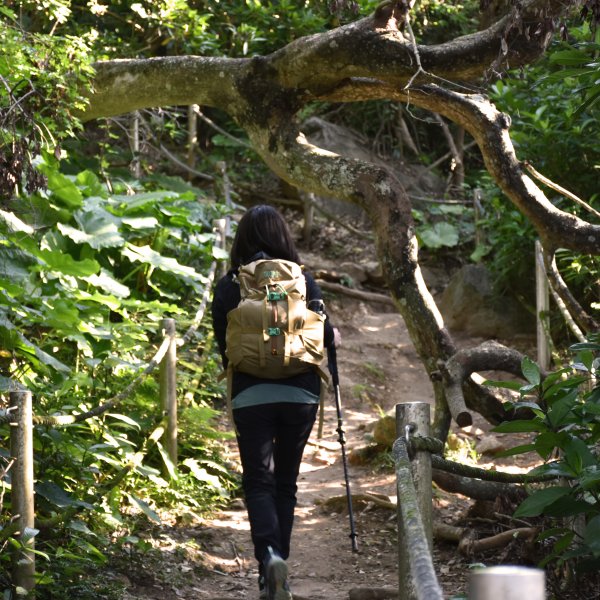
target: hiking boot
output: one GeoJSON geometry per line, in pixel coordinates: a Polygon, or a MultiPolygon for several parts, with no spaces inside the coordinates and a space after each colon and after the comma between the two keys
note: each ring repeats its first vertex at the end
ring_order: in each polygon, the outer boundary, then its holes
{"type": "Polygon", "coordinates": [[[262,576],[260,576],[258,581],[259,589],[259,600],[267,600],[267,592],[265,582],[265,578],[262,576]]]}
{"type": "Polygon", "coordinates": [[[265,571],[266,597],[267,600],[292,600],[292,596],[287,581],[288,570],[287,565],[283,559],[269,546],[264,566],[265,571]]]}

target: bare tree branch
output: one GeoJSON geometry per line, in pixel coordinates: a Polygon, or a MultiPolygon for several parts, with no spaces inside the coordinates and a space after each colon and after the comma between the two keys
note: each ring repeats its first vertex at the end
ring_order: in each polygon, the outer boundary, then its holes
{"type": "Polygon", "coordinates": [[[587,332],[594,332],[600,330],[600,325],[590,316],[586,312],[576,300],[565,283],[558,269],[554,252],[549,252],[544,250],[544,259],[546,272],[552,287],[563,301],[576,322],[587,332]]]}
{"type": "Polygon", "coordinates": [[[587,203],[571,192],[560,186],[541,174],[527,161],[523,161],[523,164],[528,171],[537,179],[541,182],[584,208],[584,209],[597,217],[600,217],[600,212],[595,209],[587,203]]]}

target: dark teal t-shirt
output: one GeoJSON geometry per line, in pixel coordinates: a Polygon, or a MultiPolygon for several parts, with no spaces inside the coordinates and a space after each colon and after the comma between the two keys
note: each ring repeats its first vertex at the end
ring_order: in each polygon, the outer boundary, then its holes
{"type": "Polygon", "coordinates": [[[249,406],[264,404],[286,402],[306,404],[318,404],[320,400],[318,396],[303,388],[294,386],[271,383],[254,385],[245,389],[235,396],[232,401],[232,406],[233,410],[249,406]]]}

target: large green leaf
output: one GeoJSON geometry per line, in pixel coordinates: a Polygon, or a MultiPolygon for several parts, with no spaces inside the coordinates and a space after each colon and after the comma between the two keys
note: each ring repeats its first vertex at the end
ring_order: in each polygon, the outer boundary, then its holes
{"type": "Polygon", "coordinates": [[[229,253],[225,250],[217,246],[213,246],[211,251],[214,258],[218,260],[227,260],[229,257],[229,253]]]}
{"type": "Polygon", "coordinates": [[[36,345],[27,339],[14,325],[0,309],[0,332],[2,338],[2,342],[5,349],[16,349],[34,357],[43,364],[51,367],[58,371],[66,373],[72,371],[69,367],[48,354],[36,345]],[[8,336],[2,334],[2,330],[9,332],[8,336]]]}
{"type": "Polygon", "coordinates": [[[572,419],[572,410],[576,401],[576,394],[569,393],[565,397],[554,402],[549,410],[547,414],[547,419],[553,429],[558,429],[569,423],[572,419]]]}
{"type": "Polygon", "coordinates": [[[522,359],[521,367],[523,374],[529,383],[536,386],[540,384],[541,378],[540,374],[540,370],[537,364],[526,356],[522,359]]]}
{"type": "Polygon", "coordinates": [[[549,58],[550,62],[552,62],[563,65],[578,65],[585,64],[590,58],[588,54],[580,50],[574,49],[568,49],[570,50],[556,51],[551,54],[549,58]]]}
{"type": "Polygon", "coordinates": [[[176,259],[164,256],[154,250],[149,246],[138,247],[128,243],[123,250],[123,255],[133,262],[139,262],[149,264],[162,271],[200,281],[204,283],[207,281],[206,277],[192,268],[180,264],[176,259]]]}
{"type": "Polygon", "coordinates": [[[570,517],[580,515],[585,515],[595,511],[595,506],[582,499],[578,498],[571,494],[567,494],[557,500],[545,508],[544,513],[546,516],[559,518],[570,517]]]}
{"type": "Polygon", "coordinates": [[[124,224],[135,230],[141,230],[154,229],[159,226],[159,221],[155,217],[143,216],[141,217],[125,217],[121,220],[124,224]]]}
{"type": "Polygon", "coordinates": [[[597,489],[600,482],[600,465],[596,464],[588,466],[584,469],[582,474],[580,478],[580,482],[581,486],[585,489],[597,489]]]}
{"type": "Polygon", "coordinates": [[[114,278],[111,273],[104,269],[101,269],[99,274],[93,274],[84,278],[92,286],[100,288],[106,292],[118,298],[123,298],[128,297],[131,293],[130,288],[115,279],[114,278]]]}
{"type": "Polygon", "coordinates": [[[559,461],[554,461],[549,463],[538,466],[529,471],[529,475],[534,478],[538,476],[549,476],[551,475],[557,478],[562,477],[572,479],[573,475],[572,471],[563,463],[559,461]]]}
{"type": "Polygon", "coordinates": [[[537,453],[545,459],[547,459],[554,450],[561,447],[567,441],[567,434],[564,432],[555,433],[557,432],[548,431],[539,434],[536,438],[534,443],[537,453]]]}
{"type": "Polygon", "coordinates": [[[30,235],[34,234],[34,229],[29,225],[25,223],[18,217],[12,212],[8,212],[0,209],[0,217],[4,222],[9,230],[13,232],[21,232],[30,235]]]}
{"type": "Polygon", "coordinates": [[[182,464],[186,466],[190,469],[191,474],[198,480],[210,484],[213,488],[217,489],[221,489],[222,487],[220,480],[218,477],[209,473],[202,467],[199,464],[196,459],[190,458],[186,458],[182,464]]]}
{"type": "Polygon", "coordinates": [[[97,249],[113,247],[120,247],[125,244],[125,240],[119,231],[119,227],[120,221],[108,212],[100,209],[92,211],[78,211],[75,215],[75,219],[81,228],[77,229],[69,225],[61,223],[57,225],[58,229],[65,235],[69,237],[75,242],[79,244],[88,243],[92,248],[97,249]]]}
{"type": "Polygon", "coordinates": [[[45,325],[53,328],[59,331],[63,331],[68,328],[74,328],[79,324],[80,318],[80,314],[76,304],[59,297],[60,298],[44,298],[42,305],[42,311],[45,325]]]}
{"type": "Polygon", "coordinates": [[[14,279],[12,280],[6,279],[0,276],[0,290],[6,293],[14,298],[23,295],[23,289],[19,284],[14,283],[14,279]]]}
{"type": "Polygon", "coordinates": [[[600,344],[593,342],[584,342],[580,343],[574,344],[569,347],[571,351],[590,350],[600,352],[600,344]]]}
{"type": "Polygon", "coordinates": [[[173,200],[179,197],[177,193],[172,191],[162,190],[163,191],[147,192],[130,195],[113,195],[108,201],[113,207],[116,213],[121,215],[132,214],[141,211],[149,206],[154,206],[158,201],[173,200]]]}
{"type": "Polygon", "coordinates": [[[424,227],[417,232],[423,244],[427,247],[434,249],[442,247],[453,247],[457,245],[459,240],[459,236],[458,229],[450,223],[440,222],[430,226],[424,227]]]}
{"type": "Polygon", "coordinates": [[[96,174],[89,170],[85,170],[77,174],[76,179],[76,183],[79,185],[86,196],[102,196],[106,194],[106,189],[99,179],[96,174]]]}
{"type": "Polygon", "coordinates": [[[585,530],[584,537],[584,542],[589,546],[596,552],[600,552],[600,515],[599,515],[592,518],[588,523],[585,530]]]}
{"type": "Polygon", "coordinates": [[[541,515],[545,509],[564,496],[568,495],[571,491],[569,487],[555,486],[536,491],[522,502],[514,513],[514,517],[531,517],[541,515]]]}
{"type": "MultiPolygon", "coordinates": [[[[32,270],[49,270],[77,277],[85,277],[97,272],[101,267],[95,260],[87,258],[80,261],[75,260],[71,255],[59,249],[40,249],[37,241],[32,236],[18,240],[21,248],[37,258],[40,263],[32,270]]],[[[51,235],[49,239],[53,239],[51,235]]]]}
{"type": "Polygon", "coordinates": [[[72,506],[79,506],[94,510],[93,505],[73,498],[62,488],[50,481],[40,481],[34,485],[36,493],[58,508],[66,508],[72,506]]]}
{"type": "Polygon", "coordinates": [[[540,432],[547,431],[547,426],[536,418],[531,420],[517,420],[504,422],[493,428],[492,431],[499,433],[536,432],[540,432]]]}
{"type": "Polygon", "coordinates": [[[176,466],[171,459],[168,454],[166,450],[161,443],[157,439],[156,444],[164,464],[171,480],[178,480],[178,475],[176,466]]]}
{"type": "Polygon", "coordinates": [[[158,514],[149,506],[147,502],[128,493],[126,495],[130,501],[131,504],[139,509],[151,520],[155,522],[160,524],[161,520],[158,514]]]}
{"type": "Polygon", "coordinates": [[[39,250],[36,254],[47,266],[51,271],[58,272],[67,275],[78,277],[86,277],[98,272],[100,268],[99,263],[92,259],[84,259],[80,261],[75,260],[71,255],[59,252],[46,250],[39,250]]]}
{"type": "Polygon", "coordinates": [[[563,446],[563,452],[564,460],[575,473],[579,475],[584,468],[593,466],[597,464],[597,460],[586,444],[581,438],[572,436],[568,440],[563,446]]]}
{"type": "Polygon", "coordinates": [[[69,209],[75,209],[80,208],[83,204],[83,196],[81,192],[74,182],[65,175],[61,173],[54,168],[44,163],[37,167],[46,175],[48,188],[52,193],[52,198],[57,200],[69,209]]]}

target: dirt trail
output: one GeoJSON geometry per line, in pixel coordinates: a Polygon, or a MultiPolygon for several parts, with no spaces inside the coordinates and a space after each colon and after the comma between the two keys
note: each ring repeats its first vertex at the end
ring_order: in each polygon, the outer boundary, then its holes
{"type": "MultiPolygon", "coordinates": [[[[341,454],[336,432],[337,416],[333,393],[327,396],[322,439],[317,439],[316,425],[306,450],[300,474],[297,513],[289,562],[291,587],[297,599],[347,600],[350,589],[397,587],[396,512],[365,504],[354,504],[359,553],[352,553],[348,515],[345,509],[345,489],[341,454]],[[322,502],[339,495],[343,501],[338,509],[326,509],[322,502]]],[[[330,299],[329,312],[342,334],[342,346],[338,351],[341,395],[348,454],[368,443],[369,429],[384,413],[392,410],[397,402],[432,401],[431,386],[417,357],[400,316],[392,312],[377,312],[378,307],[347,298],[330,299]]],[[[184,558],[172,561],[171,574],[159,581],[154,577],[131,581],[130,599],[153,598],[172,599],[257,599],[257,571],[243,502],[239,500],[210,520],[187,527],[174,526],[165,537],[193,542],[194,549],[188,549],[184,558]]],[[[395,501],[395,478],[390,469],[378,470],[350,465],[351,487],[353,494],[372,492],[384,494],[395,501]]]]}
{"type": "MultiPolygon", "coordinates": [[[[336,431],[337,417],[334,399],[329,395],[326,407],[323,441],[312,440],[322,445],[310,446],[306,453],[299,484],[300,502],[292,547],[291,566],[293,590],[297,596],[309,598],[347,599],[351,588],[397,586],[396,514],[360,504],[354,507],[359,553],[352,554],[348,516],[345,510],[338,513],[325,509],[322,503],[330,497],[345,495],[343,467],[336,431]]],[[[365,445],[370,426],[399,402],[432,400],[431,385],[420,369],[420,365],[400,316],[390,312],[373,312],[362,303],[343,300],[341,306],[331,306],[342,334],[342,345],[338,353],[343,414],[349,452],[365,445]]],[[[389,472],[375,473],[370,469],[349,465],[352,494],[373,492],[395,497],[395,477],[389,472]]]]}
{"type": "MultiPolygon", "coordinates": [[[[327,398],[322,439],[318,439],[316,426],[305,453],[299,480],[298,503],[289,564],[291,586],[296,600],[383,600],[394,595],[357,595],[357,588],[398,590],[396,511],[367,502],[354,502],[359,553],[352,552],[340,448],[336,434],[337,419],[334,396],[331,392],[327,398]],[[332,508],[325,501],[336,497],[342,499],[332,508]]],[[[402,318],[389,306],[363,302],[346,296],[326,297],[329,315],[342,334],[342,345],[338,352],[342,404],[348,454],[369,444],[373,426],[383,414],[393,414],[395,405],[404,402],[424,401],[433,403],[432,387],[412,344],[402,318]]],[[[133,568],[125,578],[129,593],[126,600],[211,600],[258,599],[257,572],[244,503],[237,499],[231,505],[208,520],[199,521],[192,515],[161,527],[154,538],[154,545],[162,550],[162,555],[154,570],[146,563],[133,568]]],[[[507,558],[510,548],[493,556],[466,558],[459,554],[455,544],[436,541],[434,545],[434,566],[446,598],[464,593],[469,564],[487,559],[501,562],[507,558]]],[[[349,465],[353,495],[369,492],[383,494],[395,503],[395,477],[390,461],[384,468],[349,465]]],[[[473,502],[461,496],[444,492],[436,488],[434,492],[434,520],[454,524],[473,507],[473,502]]],[[[302,255],[310,271],[319,268],[335,272],[337,264],[322,259],[327,253],[325,246],[313,256],[302,255]]],[[[490,426],[476,415],[476,424],[459,436],[473,442],[485,436],[490,426]]],[[[369,250],[356,248],[346,241],[354,260],[372,260],[369,250]]],[[[477,345],[482,339],[454,339],[459,344],[477,345]]],[[[237,462],[235,443],[230,442],[231,460],[237,462]]],[[[483,527],[489,527],[490,518],[482,518],[483,527]]],[[[490,467],[493,463],[481,461],[479,466],[490,467]]],[[[478,517],[467,522],[471,528],[478,517]]],[[[330,242],[327,231],[321,237],[330,242]]],[[[441,273],[439,284],[447,274],[441,273]]]]}

